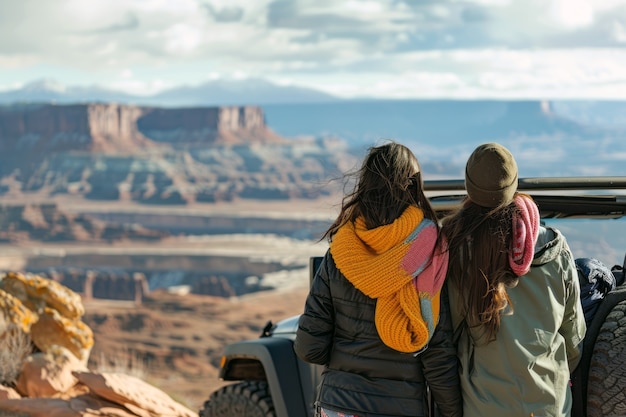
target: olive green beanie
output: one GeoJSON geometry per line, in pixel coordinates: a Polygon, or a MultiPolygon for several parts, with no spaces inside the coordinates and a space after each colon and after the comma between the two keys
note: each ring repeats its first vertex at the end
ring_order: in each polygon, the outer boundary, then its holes
{"type": "Polygon", "coordinates": [[[518,186],[518,172],[517,165],[513,156],[504,146],[496,143],[486,143],[477,147],[467,160],[465,175],[465,185],[469,198],[478,205],[491,208],[509,203],[513,198],[518,186]]]}

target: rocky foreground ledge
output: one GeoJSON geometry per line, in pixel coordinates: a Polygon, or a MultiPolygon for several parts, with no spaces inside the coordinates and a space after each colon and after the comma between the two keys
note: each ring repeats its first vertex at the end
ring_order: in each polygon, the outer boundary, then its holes
{"type": "Polygon", "coordinates": [[[23,373],[30,380],[21,384],[18,390],[0,385],[0,416],[59,417],[71,417],[75,416],[94,417],[110,416],[115,417],[197,417],[197,413],[193,412],[175,401],[162,391],[137,378],[128,375],[116,373],[99,373],[87,371],[71,371],[71,365],[59,365],[45,356],[32,357],[23,373]]]}
{"type": "Polygon", "coordinates": [[[35,275],[11,272],[0,275],[0,416],[59,417],[87,416],[138,417],[194,417],[198,415],[174,400],[166,393],[136,377],[121,373],[96,372],[88,369],[87,364],[93,344],[93,332],[82,320],[84,310],[80,296],[57,282],[35,275]]]}

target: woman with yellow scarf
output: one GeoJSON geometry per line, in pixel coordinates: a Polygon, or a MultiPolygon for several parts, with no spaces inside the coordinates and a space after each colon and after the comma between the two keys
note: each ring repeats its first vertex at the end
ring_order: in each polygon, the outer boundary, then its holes
{"type": "Polygon", "coordinates": [[[462,404],[458,373],[458,362],[454,345],[446,290],[443,286],[448,264],[448,254],[445,239],[440,234],[436,215],[424,193],[420,168],[417,158],[406,146],[392,142],[370,149],[359,171],[354,191],[344,197],[339,215],[323,236],[329,240],[330,246],[315,276],[300,319],[294,349],[303,360],[325,366],[316,399],[316,415],[326,417],[374,417],[427,416],[429,411],[426,399],[429,388],[441,416],[462,416],[462,404]]]}

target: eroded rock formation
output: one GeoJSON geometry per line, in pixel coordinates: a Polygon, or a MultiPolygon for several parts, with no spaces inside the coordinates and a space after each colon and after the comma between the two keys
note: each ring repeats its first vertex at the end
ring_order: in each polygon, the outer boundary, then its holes
{"type": "Polygon", "coordinates": [[[37,104],[0,107],[0,154],[58,152],[67,150],[106,152],[116,151],[131,152],[154,146],[157,142],[176,143],[230,143],[280,141],[280,137],[271,132],[266,126],[262,109],[258,107],[226,107],[166,108],[143,107],[111,103],[92,103],[71,105],[37,104]]]}
{"type": "Polygon", "coordinates": [[[328,179],[353,166],[354,160],[342,142],[330,139],[286,139],[276,134],[266,125],[263,110],[259,107],[220,107],[174,108],[141,107],[108,103],[72,105],[20,105],[0,107],[0,194],[40,193],[45,195],[66,194],[79,195],[90,199],[136,201],[148,204],[187,204],[197,202],[229,201],[237,198],[267,199],[316,198],[322,194],[328,179]]]}
{"type": "Polygon", "coordinates": [[[74,416],[99,416],[103,415],[153,417],[161,416],[184,417],[197,417],[196,413],[189,410],[162,391],[136,377],[122,373],[90,371],[87,367],[89,356],[94,342],[92,329],[82,321],[84,310],[80,296],[69,289],[53,281],[37,276],[10,272],[0,276],[0,349],[2,356],[0,363],[0,411],[35,417],[74,416]]]}
{"type": "Polygon", "coordinates": [[[43,104],[41,105],[25,105],[5,107],[0,108],[0,154],[18,156],[33,161],[45,153],[68,151],[94,151],[137,150],[151,145],[150,141],[140,133],[137,127],[137,120],[145,110],[138,107],[113,104],[91,104],[61,105],[43,104]]]}
{"type": "Polygon", "coordinates": [[[154,141],[179,145],[202,144],[239,144],[254,143],[283,142],[284,140],[270,131],[266,126],[262,109],[258,107],[214,107],[212,108],[142,108],[142,114],[135,122],[136,127],[139,132],[154,141]]]}

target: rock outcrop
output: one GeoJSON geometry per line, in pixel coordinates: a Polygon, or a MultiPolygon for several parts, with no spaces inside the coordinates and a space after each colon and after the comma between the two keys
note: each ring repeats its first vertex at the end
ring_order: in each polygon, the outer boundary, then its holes
{"type": "Polygon", "coordinates": [[[55,346],[60,346],[70,350],[82,363],[87,363],[93,343],[93,334],[90,328],[81,321],[84,309],[80,296],[57,282],[34,275],[10,272],[0,276],[0,288],[3,292],[4,299],[12,302],[5,302],[4,316],[18,318],[20,321],[12,320],[7,330],[21,330],[30,335],[35,348],[40,351],[47,352],[55,346]]]}
{"type": "Polygon", "coordinates": [[[39,352],[29,355],[23,363],[18,377],[15,384],[19,399],[20,397],[19,393],[25,397],[36,398],[48,398],[53,397],[61,393],[67,393],[78,383],[78,379],[73,374],[74,371],[87,371],[86,365],[81,362],[68,350],[60,346],[53,346],[46,352],[39,352]]]}
{"type": "Polygon", "coordinates": [[[216,107],[212,108],[143,108],[141,117],[136,120],[137,131],[154,141],[179,145],[202,144],[238,144],[280,142],[285,140],[270,131],[265,124],[263,112],[260,107],[216,107]]]}
{"type": "Polygon", "coordinates": [[[22,193],[37,193],[48,196],[59,194],[77,195],[96,200],[119,200],[164,205],[227,201],[238,198],[267,199],[317,198],[324,192],[321,185],[353,165],[355,160],[343,142],[331,139],[287,139],[276,134],[266,125],[263,110],[259,107],[219,107],[173,108],[143,107],[106,103],[72,105],[19,105],[0,107],[0,195],[18,195],[22,193]]]}
{"type": "Polygon", "coordinates": [[[0,414],[55,417],[80,416],[155,417],[160,416],[183,417],[194,417],[198,415],[175,401],[164,392],[136,377],[122,373],[90,371],[87,367],[90,352],[94,343],[93,332],[82,320],[84,310],[80,296],[69,289],[53,281],[37,276],[10,272],[0,277],[0,373],[0,414]]]}
{"type": "Polygon", "coordinates": [[[27,333],[29,332],[32,325],[38,318],[36,314],[25,306],[18,298],[0,288],[0,333],[2,335],[17,331],[27,333]]]}
{"type": "Polygon", "coordinates": [[[197,414],[174,400],[161,390],[135,377],[119,373],[101,373],[73,369],[74,364],[69,360],[59,364],[48,362],[53,358],[47,358],[38,363],[30,362],[28,372],[35,377],[27,387],[27,392],[35,396],[21,397],[17,390],[7,387],[0,387],[0,412],[10,412],[17,416],[42,417],[94,417],[98,416],[123,417],[197,417],[197,414]],[[52,385],[49,379],[63,380],[64,385],[52,385]],[[50,367],[56,371],[47,378],[39,378],[47,373],[50,367]]]}
{"type": "Polygon", "coordinates": [[[159,142],[184,144],[199,143],[205,144],[279,141],[280,137],[271,132],[266,126],[262,109],[258,107],[229,107],[167,108],[143,107],[110,103],[92,103],[71,105],[35,104],[0,107],[0,154],[32,154],[67,151],[81,151],[110,152],[115,151],[132,152],[155,146],[159,142]]]}

